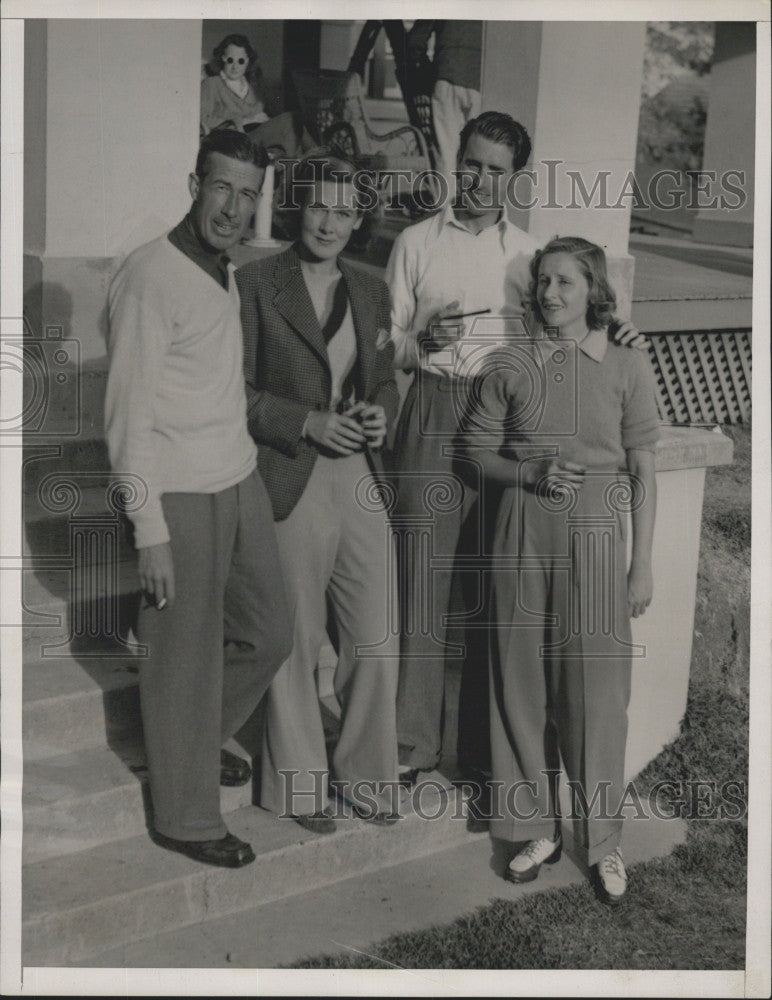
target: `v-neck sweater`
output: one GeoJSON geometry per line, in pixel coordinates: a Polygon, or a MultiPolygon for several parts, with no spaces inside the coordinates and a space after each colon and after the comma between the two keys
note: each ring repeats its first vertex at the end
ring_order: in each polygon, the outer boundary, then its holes
{"type": "Polygon", "coordinates": [[[256,467],[256,447],[247,429],[239,294],[231,272],[228,291],[163,236],[133,251],[115,275],[108,294],[109,324],[108,351],[110,364],[105,405],[107,443],[115,476],[128,473],[141,477],[147,488],[147,502],[131,514],[138,548],[169,541],[160,498],[166,492],[216,493],[240,482],[256,467]]]}

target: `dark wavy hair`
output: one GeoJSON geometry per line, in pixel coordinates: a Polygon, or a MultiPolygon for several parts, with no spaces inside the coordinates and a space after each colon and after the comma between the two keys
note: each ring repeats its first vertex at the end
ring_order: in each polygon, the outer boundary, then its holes
{"type": "Polygon", "coordinates": [[[195,173],[199,179],[204,179],[207,170],[209,157],[213,153],[219,153],[229,158],[243,162],[251,163],[260,168],[267,166],[268,158],[264,149],[254,145],[246,134],[232,129],[215,129],[208,133],[201,141],[195,165],[195,173]]]}
{"type": "Polygon", "coordinates": [[[306,205],[314,183],[326,181],[338,184],[351,184],[360,196],[357,210],[362,220],[360,227],[352,232],[345,250],[359,252],[366,249],[375,232],[382,213],[381,207],[374,184],[363,185],[363,178],[372,176],[361,169],[355,161],[342,155],[337,149],[330,147],[321,147],[311,151],[301,160],[285,162],[285,174],[283,200],[280,206],[282,227],[289,239],[298,239],[300,232],[301,214],[306,205]]]}
{"type": "Polygon", "coordinates": [[[245,35],[237,34],[229,34],[213,49],[213,65],[218,73],[224,66],[224,54],[229,45],[237,46],[245,50],[248,58],[247,68],[245,74],[249,83],[255,85],[259,83],[262,77],[262,70],[258,62],[257,52],[245,35]]]}
{"type": "Polygon", "coordinates": [[[459,148],[459,157],[463,156],[469,139],[474,135],[478,135],[492,142],[508,146],[512,151],[514,171],[523,169],[531,154],[531,140],[524,126],[504,112],[487,111],[468,121],[460,133],[459,148]]]}
{"type": "Polygon", "coordinates": [[[614,311],[616,307],[616,297],[608,279],[606,259],[603,249],[599,246],[579,237],[560,237],[550,240],[543,249],[537,251],[530,262],[531,281],[529,287],[531,305],[536,315],[544,322],[537,299],[537,288],[540,263],[549,254],[566,253],[575,260],[589,287],[586,321],[589,329],[598,329],[607,327],[614,318],[614,311]]]}

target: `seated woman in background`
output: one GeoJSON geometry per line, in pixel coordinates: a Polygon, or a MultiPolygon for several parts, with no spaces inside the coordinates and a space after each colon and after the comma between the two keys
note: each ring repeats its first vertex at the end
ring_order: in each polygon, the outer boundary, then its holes
{"type": "Polygon", "coordinates": [[[203,79],[201,85],[201,131],[203,136],[217,127],[234,127],[240,131],[246,131],[246,126],[259,124],[268,120],[263,107],[263,101],[258,89],[261,73],[257,60],[257,53],[245,35],[232,34],[225,37],[213,51],[214,63],[220,74],[203,79]]]}

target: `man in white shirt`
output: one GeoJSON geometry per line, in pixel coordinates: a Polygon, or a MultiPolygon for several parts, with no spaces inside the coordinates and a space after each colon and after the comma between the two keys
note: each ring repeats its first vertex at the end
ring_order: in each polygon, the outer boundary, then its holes
{"type": "MultiPolygon", "coordinates": [[[[527,163],[532,147],[526,130],[506,113],[488,111],[466,123],[460,136],[456,198],[434,216],[404,230],[395,240],[386,275],[392,297],[392,334],[396,367],[415,372],[397,427],[393,452],[398,499],[394,515],[396,532],[416,532],[416,525],[431,525],[429,546],[404,540],[400,574],[402,625],[401,663],[397,710],[401,781],[409,787],[421,772],[435,768],[441,757],[445,663],[452,657],[463,661],[458,724],[458,762],[461,773],[482,786],[490,765],[485,563],[498,497],[483,485],[476,469],[454,457],[454,444],[467,395],[487,353],[503,341],[532,327],[529,305],[529,261],[540,244],[509,221],[502,201],[510,178],[527,163]],[[462,613],[469,609],[464,625],[477,624],[449,646],[447,615],[462,613]],[[454,563],[464,560],[465,571],[454,571],[454,563]]],[[[629,323],[622,323],[614,334],[616,340],[639,346],[646,342],[629,323]]],[[[485,829],[485,823],[472,820],[470,828],[485,829]]]]}
{"type": "Polygon", "coordinates": [[[214,130],[204,139],[188,186],[193,200],[190,212],[172,231],[132,252],[117,272],[109,288],[109,373],[106,398],[106,434],[114,476],[126,473],[142,478],[147,490],[146,503],[131,514],[143,597],[136,633],[149,652],[140,665],[140,696],[153,811],[152,839],[161,846],[208,864],[237,868],[256,860],[250,845],[227,831],[220,812],[220,784],[244,784],[252,774],[247,761],[220,748],[248,719],[291,647],[291,623],[283,588],[270,501],[256,467],[256,449],[247,429],[239,296],[227,250],[239,242],[251,221],[262,178],[257,152],[245,134],[214,130]]]}

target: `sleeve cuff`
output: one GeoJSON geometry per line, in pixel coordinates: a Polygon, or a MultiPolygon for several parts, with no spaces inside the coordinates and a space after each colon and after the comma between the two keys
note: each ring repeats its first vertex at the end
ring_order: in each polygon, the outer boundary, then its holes
{"type": "Polygon", "coordinates": [[[163,514],[160,499],[156,503],[150,504],[131,518],[134,527],[135,537],[135,548],[139,549],[170,542],[170,535],[163,514]]]}

